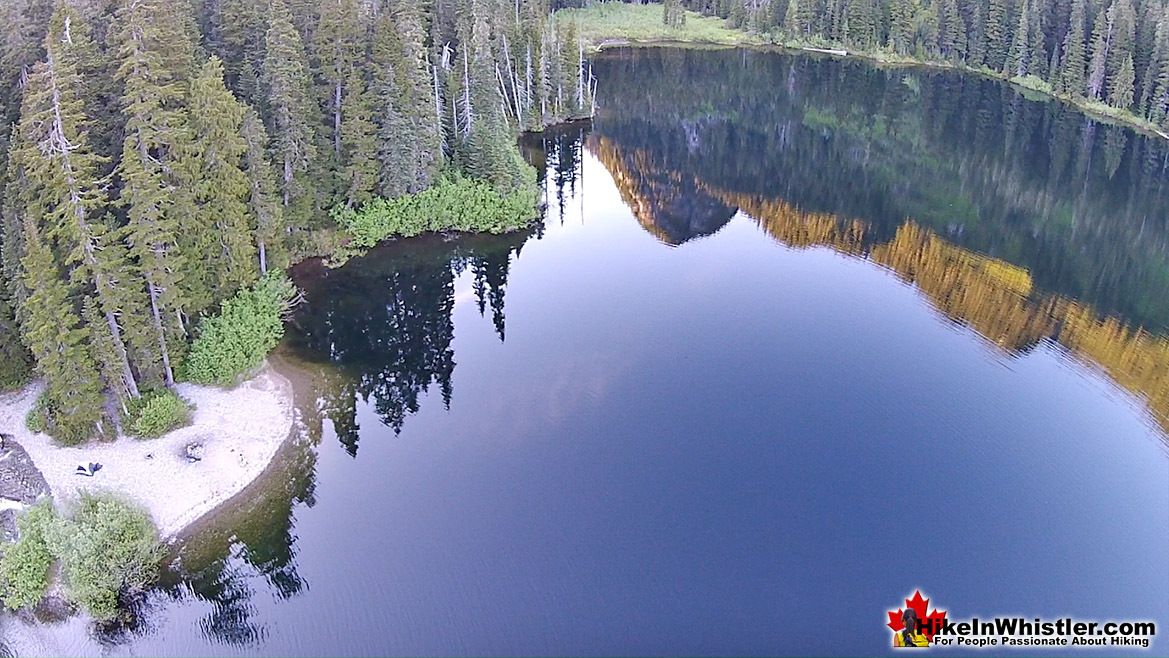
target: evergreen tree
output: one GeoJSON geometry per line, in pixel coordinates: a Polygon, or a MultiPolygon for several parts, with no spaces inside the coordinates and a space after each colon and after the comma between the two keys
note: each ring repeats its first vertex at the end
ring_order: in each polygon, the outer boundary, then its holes
{"type": "MultiPolygon", "coordinates": [[[[876,41],[876,19],[874,15],[876,9],[869,0],[857,0],[846,5],[846,22],[848,33],[848,38],[851,43],[862,48],[870,48],[876,41]]],[[[953,4],[955,0],[947,0],[953,4]]]]}
{"type": "Polygon", "coordinates": [[[1023,0],[1019,13],[1018,22],[1009,54],[1004,67],[1004,71],[1007,75],[1020,77],[1028,75],[1031,71],[1032,50],[1031,45],[1033,38],[1032,32],[1039,28],[1031,23],[1034,13],[1032,9],[1032,0],[1023,0]]]}
{"type": "MultiPolygon", "coordinates": [[[[0,195],[0,217],[3,221],[3,228],[0,232],[0,390],[18,386],[27,382],[32,369],[32,357],[22,343],[17,313],[17,298],[15,293],[20,276],[19,262],[22,255],[16,236],[19,232],[19,226],[15,232],[8,227],[9,211],[5,198],[0,195]]],[[[4,181],[8,181],[7,156],[3,161],[4,181]]],[[[11,191],[17,190],[16,186],[11,186],[11,191]]]]}
{"type": "Polygon", "coordinates": [[[280,167],[281,190],[285,221],[293,225],[305,226],[311,222],[313,202],[311,185],[303,176],[316,156],[312,125],[315,114],[309,90],[309,74],[306,56],[301,38],[293,24],[284,0],[272,0],[269,15],[269,26],[265,40],[266,52],[262,70],[262,79],[268,112],[268,131],[271,136],[273,157],[280,167]]]}
{"type": "Polygon", "coordinates": [[[22,260],[22,280],[29,294],[23,305],[21,327],[23,340],[36,360],[36,371],[47,382],[44,394],[45,427],[49,435],[66,444],[80,443],[102,432],[102,400],[98,370],[86,343],[88,332],[82,325],[70,297],[70,290],[54,260],[51,250],[30,214],[24,221],[25,254],[22,260]]]}
{"type": "Polygon", "coordinates": [[[1142,101],[1143,111],[1146,118],[1156,124],[1161,124],[1165,118],[1169,101],[1169,8],[1165,9],[1158,28],[1160,47],[1150,63],[1150,71],[1146,74],[1148,91],[1142,101]]]}
{"type": "Polygon", "coordinates": [[[0,4],[0,24],[3,28],[0,32],[0,154],[6,154],[10,128],[19,120],[22,87],[33,65],[43,59],[43,44],[53,6],[53,0],[8,0],[0,4]]]}
{"type": "Polygon", "coordinates": [[[224,85],[222,62],[213,55],[199,70],[191,83],[188,103],[190,135],[182,160],[183,183],[192,196],[194,212],[182,228],[180,245],[185,256],[183,278],[187,300],[187,311],[193,315],[201,314],[257,279],[254,239],[256,220],[249,210],[250,182],[243,168],[243,157],[248,147],[240,131],[246,109],[224,85]]]}
{"type": "Polygon", "coordinates": [[[281,204],[279,200],[275,175],[267,156],[269,139],[261,119],[253,109],[247,107],[240,128],[240,133],[245,145],[243,164],[249,182],[248,204],[250,212],[256,223],[255,241],[261,275],[267,273],[270,259],[280,268],[287,264],[283,246],[285,229],[281,204]]]}
{"type": "MultiPolygon", "coordinates": [[[[20,340],[21,333],[16,317],[16,310],[8,300],[6,292],[0,290],[0,391],[25,384],[28,380],[32,367],[32,357],[20,340]]],[[[6,288],[8,282],[0,281],[6,288]]]]}
{"type": "Polygon", "coordinates": [[[1010,16],[1010,7],[1009,0],[989,0],[989,6],[986,25],[986,65],[996,71],[1003,70],[1012,44],[1009,26],[1010,16]]]}
{"type": "Polygon", "coordinates": [[[185,351],[184,300],[182,282],[183,258],[178,248],[179,219],[187,210],[175,206],[186,198],[174,193],[176,185],[173,174],[187,129],[184,110],[184,75],[189,71],[190,53],[174,52],[188,43],[182,17],[168,0],[126,0],[117,15],[119,68],[117,74],[123,85],[122,105],[126,120],[122,156],[117,172],[122,184],[120,200],[128,220],[126,237],[145,284],[156,351],[142,353],[139,368],[151,373],[158,363],[162,380],[169,388],[175,384],[174,373],[185,351]]]}
{"type": "Polygon", "coordinates": [[[891,0],[890,11],[889,46],[897,53],[901,55],[908,55],[912,48],[915,26],[913,0],[891,0]]]}
{"type": "Polygon", "coordinates": [[[1086,59],[1084,39],[1085,35],[1085,8],[1086,0],[1073,0],[1069,28],[1063,44],[1062,65],[1059,80],[1058,89],[1065,94],[1081,94],[1085,88],[1085,77],[1086,59]]]}
{"type": "MultiPolygon", "coordinates": [[[[442,161],[442,133],[436,116],[435,103],[439,101],[431,92],[432,75],[429,70],[425,42],[425,33],[416,3],[403,2],[396,10],[393,19],[397,32],[396,48],[393,58],[396,63],[393,68],[397,76],[397,90],[398,106],[412,128],[410,135],[411,148],[413,153],[412,180],[407,190],[413,193],[429,187],[436,178],[442,161]]],[[[531,12],[539,11],[541,18],[547,14],[543,9],[532,8],[531,12]]]]}
{"type": "Polygon", "coordinates": [[[104,327],[99,329],[110,349],[104,354],[120,374],[112,391],[120,397],[138,397],[139,392],[119,321],[133,305],[133,290],[125,285],[126,255],[119,242],[110,239],[102,218],[107,202],[98,174],[100,158],[93,152],[88,140],[88,120],[83,109],[84,81],[78,70],[78,54],[89,54],[84,26],[63,2],[54,14],[45,43],[46,59],[34,69],[25,91],[20,128],[21,150],[16,166],[21,168],[24,185],[26,220],[35,224],[35,231],[56,243],[74,286],[92,286],[104,327]]]}
{"type": "Polygon", "coordinates": [[[406,67],[396,22],[388,13],[375,21],[371,56],[375,113],[378,135],[376,152],[378,168],[378,194],[387,198],[394,198],[412,191],[416,178],[416,134],[411,121],[407,118],[403,104],[409,96],[407,90],[402,89],[397,73],[406,67]]]}
{"type": "Polygon", "coordinates": [[[967,64],[972,67],[980,67],[985,63],[986,55],[985,24],[980,3],[974,3],[970,5],[969,31],[967,50],[967,64]]]}
{"type": "Polygon", "coordinates": [[[1118,109],[1128,109],[1132,107],[1134,92],[1134,66],[1131,54],[1123,60],[1119,69],[1113,76],[1109,83],[1108,100],[1109,105],[1118,109]]]}
{"type": "Polygon", "coordinates": [[[1147,116],[1149,120],[1164,127],[1169,123],[1169,56],[1161,59],[1161,64],[1154,87],[1154,91],[1148,103],[1147,116]]]}
{"type": "Polygon", "coordinates": [[[1102,8],[1097,16],[1094,27],[1091,42],[1091,58],[1088,70],[1086,93],[1090,98],[1098,100],[1102,97],[1107,69],[1106,69],[1112,45],[1113,25],[1108,12],[1102,8]]]}
{"type": "Polygon", "coordinates": [[[1140,85],[1141,89],[1139,113],[1149,119],[1151,105],[1153,101],[1159,74],[1163,67],[1165,58],[1169,55],[1169,20],[1165,17],[1169,15],[1163,9],[1157,21],[1154,42],[1140,85]]]}
{"type": "Polygon", "coordinates": [[[1027,47],[1029,51],[1029,74],[1041,77],[1050,72],[1050,64],[1047,54],[1043,7],[1044,3],[1036,0],[1032,0],[1029,7],[1031,14],[1029,21],[1027,47]]]}
{"type": "Polygon", "coordinates": [[[787,12],[788,20],[787,32],[791,35],[798,38],[809,38],[815,33],[818,21],[816,4],[815,0],[790,0],[789,8],[787,12]]]}
{"type": "MultiPolygon", "coordinates": [[[[379,179],[377,156],[378,140],[372,115],[374,95],[368,88],[361,69],[355,68],[350,73],[349,79],[345,86],[348,91],[348,97],[341,125],[341,143],[342,179],[344,186],[344,195],[342,201],[346,207],[360,206],[371,200],[379,179]]],[[[402,139],[406,135],[396,135],[395,139],[402,139]]]]}
{"type": "Polygon", "coordinates": [[[267,3],[256,0],[216,0],[216,10],[212,18],[217,39],[211,45],[212,52],[221,58],[225,71],[225,81],[230,88],[249,102],[257,103],[261,97],[259,81],[260,69],[264,57],[265,47],[264,41],[267,22],[266,15],[267,3]]]}
{"type": "Polygon", "coordinates": [[[342,146],[345,118],[357,114],[349,112],[349,103],[358,100],[364,92],[364,84],[355,70],[361,53],[362,35],[357,0],[321,0],[320,17],[314,35],[315,62],[317,62],[318,98],[326,121],[321,134],[329,136],[328,159],[335,200],[345,202],[350,182],[342,152],[342,146]],[[358,89],[351,89],[349,84],[357,84],[358,89]]]}
{"type": "Polygon", "coordinates": [[[0,202],[0,219],[2,223],[0,235],[0,276],[5,286],[4,291],[11,306],[18,313],[27,294],[22,285],[22,272],[19,264],[24,255],[23,236],[24,200],[30,198],[24,190],[26,186],[21,168],[12,164],[12,160],[18,149],[16,142],[11,142],[4,161],[6,169],[4,195],[0,202]]]}
{"type": "MultiPolygon", "coordinates": [[[[1164,8],[1161,2],[1157,0],[1152,2],[1138,2],[1134,16],[1135,37],[1132,52],[1134,63],[1134,71],[1136,75],[1134,89],[1139,90],[1144,87],[1144,75],[1148,71],[1156,46],[1158,24],[1164,8]]],[[[1135,95],[1134,99],[1139,100],[1139,95],[1135,95]]]]}
{"type": "Polygon", "coordinates": [[[1132,103],[1132,80],[1125,84],[1117,78],[1122,75],[1135,77],[1133,54],[1135,43],[1135,32],[1136,12],[1129,0],[1115,0],[1109,11],[1113,34],[1106,69],[1107,87],[1110,94],[1114,87],[1127,92],[1128,101],[1126,104],[1123,98],[1108,102],[1115,107],[1129,107],[1132,103]],[[1125,68],[1132,68],[1131,72],[1125,68]]]}
{"type": "Polygon", "coordinates": [[[966,51],[966,35],[967,29],[958,10],[956,0],[940,0],[939,4],[938,51],[940,56],[946,59],[957,60],[964,59],[966,51]]]}

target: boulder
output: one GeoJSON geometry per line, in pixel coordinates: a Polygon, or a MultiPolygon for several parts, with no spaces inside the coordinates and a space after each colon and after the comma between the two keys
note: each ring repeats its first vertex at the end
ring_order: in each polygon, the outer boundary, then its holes
{"type": "Polygon", "coordinates": [[[26,451],[10,435],[0,434],[0,498],[30,505],[51,493],[43,474],[39,471],[26,451]]]}
{"type": "Polygon", "coordinates": [[[18,538],[18,530],[16,521],[17,517],[17,513],[15,509],[10,508],[8,509],[0,510],[0,539],[4,542],[15,542],[18,538]]]}

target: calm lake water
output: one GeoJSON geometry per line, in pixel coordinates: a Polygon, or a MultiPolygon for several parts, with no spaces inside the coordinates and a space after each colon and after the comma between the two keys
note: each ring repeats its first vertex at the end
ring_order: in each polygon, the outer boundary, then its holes
{"type": "MultiPolygon", "coordinates": [[[[595,60],[601,110],[595,122],[524,140],[525,151],[544,170],[549,210],[544,227],[526,234],[450,239],[434,236],[392,244],[333,271],[311,262],[294,272],[308,296],[292,323],[284,360],[301,371],[303,431],[246,499],[180,546],[160,588],[141,603],[135,623],[98,631],[75,619],[28,629],[6,617],[9,644],[83,653],[149,654],[867,654],[892,652],[887,613],[919,589],[955,619],[1001,615],[1154,620],[1169,634],[1169,147],[991,81],[929,70],[881,70],[861,63],[745,51],[616,50],[595,60]]],[[[1169,638],[1160,637],[1147,653],[1166,655],[1169,638]]]]}

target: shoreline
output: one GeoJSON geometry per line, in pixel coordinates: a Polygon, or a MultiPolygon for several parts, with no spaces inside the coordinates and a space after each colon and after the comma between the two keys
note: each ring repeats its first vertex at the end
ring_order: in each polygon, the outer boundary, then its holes
{"type": "Polygon", "coordinates": [[[292,406],[292,419],[287,436],[273,447],[272,455],[266,466],[258,471],[253,478],[233,494],[219,501],[204,513],[177,531],[167,542],[178,552],[171,553],[180,559],[189,544],[224,528],[224,522],[230,524],[232,518],[247,513],[250,505],[265,495],[265,490],[280,486],[272,478],[286,478],[288,466],[281,463],[288,460],[290,452],[306,448],[315,449],[316,443],[312,438],[303,413],[314,408],[315,400],[312,385],[313,375],[309,368],[290,357],[282,343],[269,354],[266,367],[289,382],[288,399],[292,406]]]}
{"type": "Polygon", "coordinates": [[[177,386],[177,394],[196,405],[191,424],[156,439],[143,440],[122,436],[111,442],[93,442],[69,448],[57,445],[46,435],[28,431],[24,420],[43,387],[37,382],[0,396],[0,432],[11,435],[23,447],[46,480],[54,503],[59,506],[76,499],[80,492],[106,490],[116,492],[143,506],[149,512],[163,542],[171,543],[240,494],[267,470],[277,452],[295,433],[295,395],[292,381],[267,361],[256,375],[230,390],[184,383],[177,386]],[[78,463],[100,462],[103,466],[92,478],[74,474],[78,463]],[[203,445],[203,457],[197,461],[187,460],[186,447],[194,442],[203,445]]]}
{"type": "Polygon", "coordinates": [[[953,71],[1007,84],[1024,92],[1042,96],[1044,100],[1063,103],[1095,121],[1121,126],[1147,136],[1169,140],[1169,132],[1164,131],[1135,116],[1118,115],[1094,106],[1090,101],[1022,83],[1017,79],[986,69],[971,68],[965,65],[843,49],[838,52],[833,49],[781,43],[763,43],[698,40],[689,40],[674,38],[631,39],[611,37],[590,45],[592,54],[619,47],[724,49],[739,48],[768,52],[782,52],[813,57],[820,56],[865,61],[880,67],[899,68],[926,68],[953,71]]]}

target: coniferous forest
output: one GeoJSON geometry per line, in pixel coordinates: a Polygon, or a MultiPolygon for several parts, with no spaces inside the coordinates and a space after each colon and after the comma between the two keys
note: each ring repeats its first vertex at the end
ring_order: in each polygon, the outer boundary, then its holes
{"type": "Polygon", "coordinates": [[[663,20],[677,24],[681,7],[725,18],[729,27],[770,35],[788,44],[832,45],[870,53],[950,63],[1000,75],[1064,97],[1094,103],[1102,111],[1125,112],[1169,131],[1169,6],[1161,0],[665,0],[663,20]]]}
{"type": "Polygon", "coordinates": [[[151,391],[166,390],[185,377],[184,363],[206,317],[262,279],[320,248],[339,215],[381,200],[407,197],[438,185],[467,180],[476,191],[486,184],[504,199],[535,183],[515,144],[515,132],[589,114],[592,101],[592,78],[575,33],[554,25],[547,0],[254,0],[7,0],[0,5],[0,128],[2,223],[0,234],[0,388],[18,386],[39,375],[47,387],[38,408],[47,431],[67,443],[112,435],[123,413],[151,391]]]}

